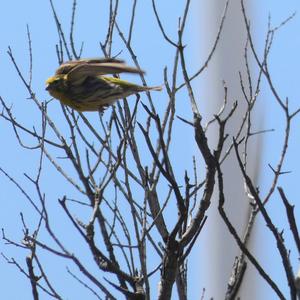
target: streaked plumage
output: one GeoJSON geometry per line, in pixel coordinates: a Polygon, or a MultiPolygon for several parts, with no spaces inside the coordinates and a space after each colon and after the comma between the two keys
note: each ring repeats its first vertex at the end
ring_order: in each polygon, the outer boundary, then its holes
{"type": "Polygon", "coordinates": [[[137,74],[143,74],[143,71],[133,67],[127,66],[123,61],[115,59],[82,59],[63,63],[57,70],[54,76],[49,78],[46,82],[47,84],[46,90],[55,98],[59,100],[64,104],[78,111],[102,111],[106,108],[111,105],[117,100],[139,92],[154,90],[160,91],[162,87],[146,87],[138,85],[113,77],[102,76],[106,74],[132,73],[137,74]]]}

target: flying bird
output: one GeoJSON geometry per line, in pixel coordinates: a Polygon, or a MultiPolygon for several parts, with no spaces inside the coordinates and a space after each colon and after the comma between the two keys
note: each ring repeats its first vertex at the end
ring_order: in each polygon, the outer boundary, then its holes
{"type": "Polygon", "coordinates": [[[162,90],[162,86],[156,86],[152,87],[142,86],[111,76],[105,76],[109,74],[131,73],[136,74],[144,74],[144,71],[137,68],[128,66],[122,60],[106,58],[102,59],[84,59],[69,61],[60,65],[53,76],[47,79],[46,84],[46,89],[51,96],[61,101],[61,103],[81,112],[88,111],[98,111],[103,112],[106,108],[114,103],[118,100],[137,93],[147,91],[158,91],[162,90]]]}

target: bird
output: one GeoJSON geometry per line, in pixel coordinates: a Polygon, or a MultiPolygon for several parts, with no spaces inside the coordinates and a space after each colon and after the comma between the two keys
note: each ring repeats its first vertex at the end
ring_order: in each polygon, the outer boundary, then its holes
{"type": "Polygon", "coordinates": [[[148,91],[161,91],[163,86],[153,86],[151,87],[138,85],[121,79],[115,76],[105,76],[108,74],[132,73],[141,75],[146,72],[138,68],[127,66],[123,60],[112,58],[95,58],[93,59],[85,59],[73,60],[62,63],[55,72],[55,74],[46,80],[46,89],[51,96],[59,100],[62,104],[66,105],[79,112],[92,111],[97,111],[102,112],[118,100],[137,93],[148,91]]]}

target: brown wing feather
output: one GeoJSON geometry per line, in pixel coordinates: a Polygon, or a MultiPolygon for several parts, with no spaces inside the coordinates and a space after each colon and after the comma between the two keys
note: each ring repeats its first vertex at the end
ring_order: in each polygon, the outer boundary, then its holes
{"type": "Polygon", "coordinates": [[[97,73],[91,75],[100,75],[118,73],[124,72],[135,73],[145,73],[137,68],[127,66],[122,59],[121,60],[110,58],[104,58],[100,59],[96,58],[93,59],[82,59],[78,60],[68,61],[60,65],[60,67],[56,70],[56,74],[68,74],[72,70],[76,68],[77,70],[76,72],[80,70],[80,72],[86,72],[87,69],[90,68],[92,72],[97,73]],[[98,71],[95,70],[98,69],[98,71]]]}
{"type": "Polygon", "coordinates": [[[61,74],[68,74],[68,79],[72,81],[78,83],[82,82],[89,76],[97,76],[107,74],[116,74],[124,72],[131,73],[142,74],[145,72],[136,68],[128,66],[121,60],[109,58],[98,59],[85,59],[70,61],[64,63],[56,70],[56,75],[61,74]]]}
{"type": "Polygon", "coordinates": [[[74,68],[79,65],[86,64],[90,64],[113,63],[119,63],[121,64],[125,62],[122,60],[111,58],[92,58],[90,59],[85,59],[73,60],[65,62],[59,66],[59,67],[56,71],[56,75],[61,74],[67,74],[74,68]]]}
{"type": "Polygon", "coordinates": [[[71,81],[79,83],[84,81],[87,77],[91,77],[108,74],[116,74],[124,72],[129,73],[143,74],[144,72],[143,71],[136,68],[127,66],[123,63],[107,62],[103,63],[84,63],[77,65],[70,70],[67,74],[68,74],[68,79],[71,81]]]}

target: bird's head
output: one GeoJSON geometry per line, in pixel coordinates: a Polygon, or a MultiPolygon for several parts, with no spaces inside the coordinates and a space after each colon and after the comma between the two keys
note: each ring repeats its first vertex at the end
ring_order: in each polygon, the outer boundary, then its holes
{"type": "Polygon", "coordinates": [[[47,79],[46,82],[46,90],[50,92],[53,91],[61,92],[65,90],[67,86],[67,75],[65,74],[58,74],[47,79]]]}

